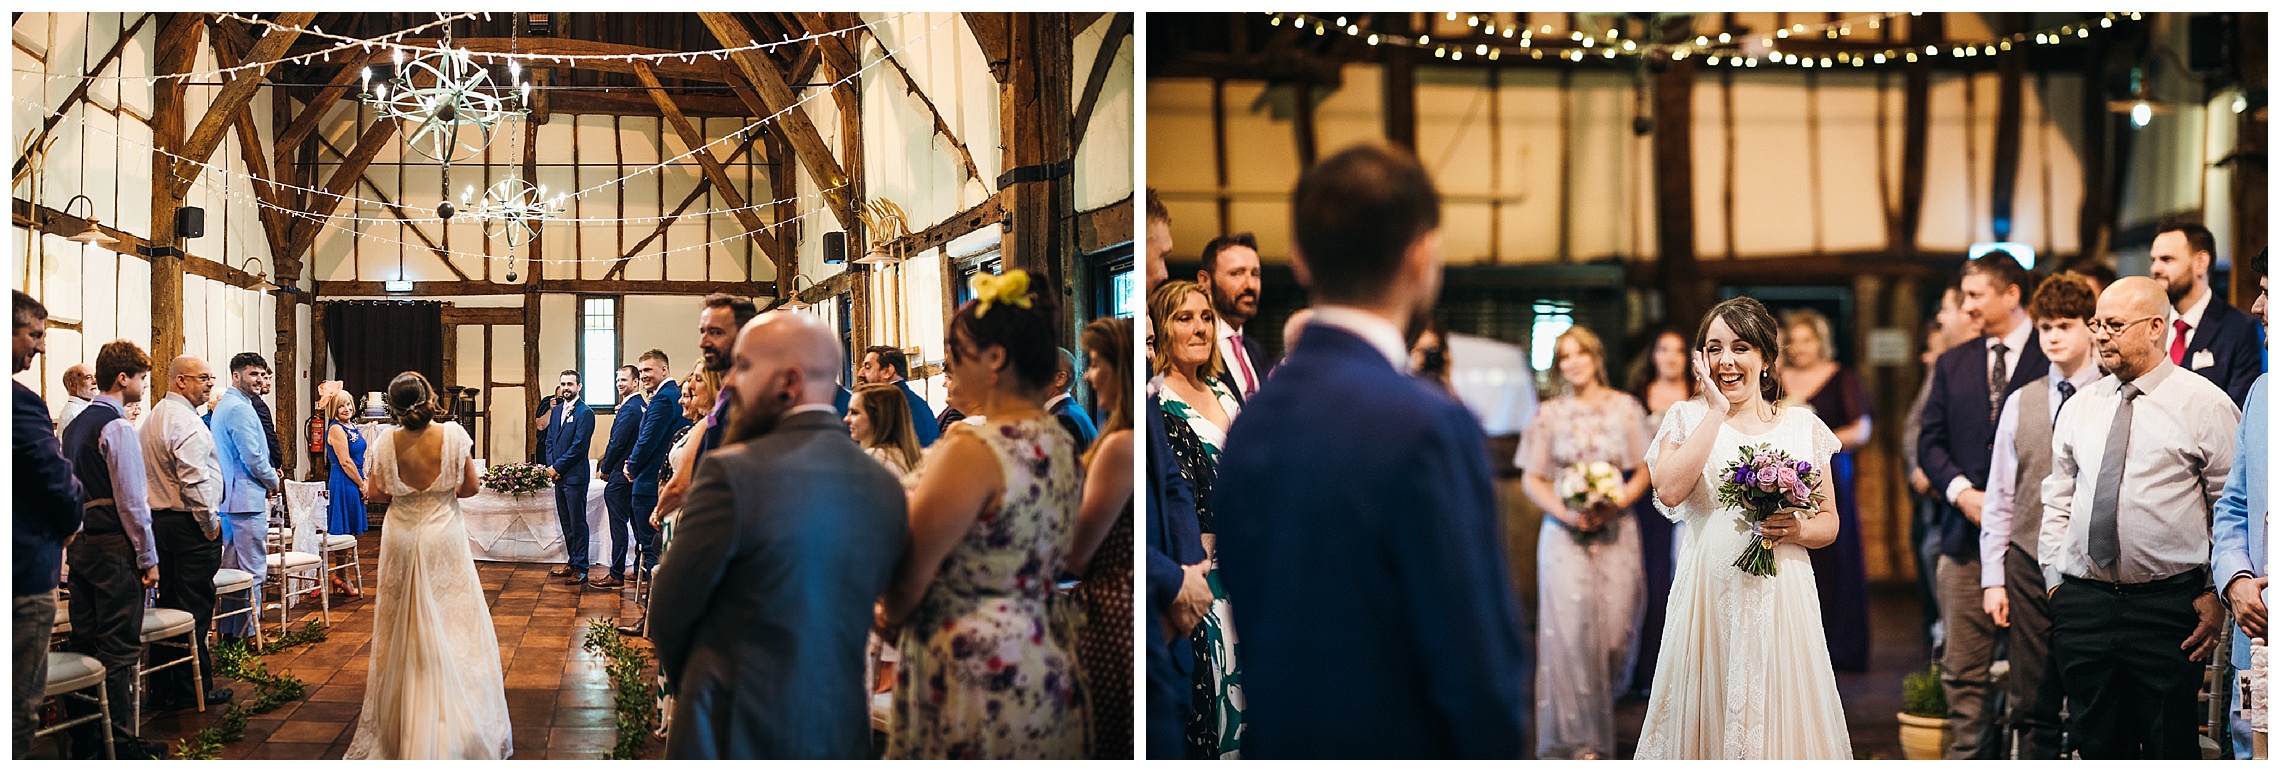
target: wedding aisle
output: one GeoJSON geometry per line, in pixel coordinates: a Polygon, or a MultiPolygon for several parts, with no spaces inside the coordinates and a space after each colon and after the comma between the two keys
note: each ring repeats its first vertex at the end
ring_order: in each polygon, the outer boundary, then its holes
{"type": "MultiPolygon", "coordinates": [[[[479,562],[477,567],[500,646],[515,759],[598,759],[616,740],[614,708],[602,656],[577,648],[590,618],[639,616],[631,590],[613,591],[567,586],[545,575],[553,565],[479,562]]],[[[367,597],[334,607],[328,640],[266,657],[270,672],[293,675],[308,684],[308,696],[250,720],[243,740],[221,746],[221,759],[340,759],[347,751],[365,692],[372,634],[380,531],[361,537],[367,597]]],[[[146,739],[169,743],[220,722],[226,707],[212,706],[202,714],[187,710],[151,717],[146,725],[146,739]]],[[[217,678],[217,685],[235,688],[242,699],[253,692],[246,684],[217,678]]],[[[652,741],[642,758],[661,758],[661,746],[652,741]]],[[[629,637],[627,642],[646,649],[647,643],[629,637]]]]}

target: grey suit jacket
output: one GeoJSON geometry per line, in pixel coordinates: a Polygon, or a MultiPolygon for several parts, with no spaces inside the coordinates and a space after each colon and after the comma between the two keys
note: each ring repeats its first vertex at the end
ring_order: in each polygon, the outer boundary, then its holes
{"type": "Polygon", "coordinates": [[[699,466],[669,549],[656,573],[649,627],[661,670],[676,694],[666,752],[673,759],[866,758],[871,755],[865,659],[874,603],[886,589],[908,539],[906,500],[898,480],[859,448],[835,414],[801,413],[788,418],[770,434],[706,454],[699,466]]]}

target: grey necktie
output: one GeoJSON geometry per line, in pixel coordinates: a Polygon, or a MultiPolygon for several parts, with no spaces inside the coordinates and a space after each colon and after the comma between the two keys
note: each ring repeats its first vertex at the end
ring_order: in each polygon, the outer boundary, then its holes
{"type": "Polygon", "coordinates": [[[1993,363],[1988,378],[1990,413],[1990,427],[1998,423],[2008,381],[2007,374],[2008,369],[2006,356],[2008,348],[2005,343],[1997,341],[1990,348],[1993,354],[1993,363]]]}
{"type": "Polygon", "coordinates": [[[2142,392],[2133,384],[2123,384],[2120,393],[2121,398],[2107,437],[2092,505],[2088,546],[2088,553],[2094,564],[2103,568],[2113,566],[2119,557],[2117,516],[2119,492],[2126,467],[2126,456],[2134,408],[2134,399],[2142,392]]]}

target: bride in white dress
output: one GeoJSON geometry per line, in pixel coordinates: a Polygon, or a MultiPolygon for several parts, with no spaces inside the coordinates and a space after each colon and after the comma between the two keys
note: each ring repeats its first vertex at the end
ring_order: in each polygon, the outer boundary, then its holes
{"type": "Polygon", "coordinates": [[[511,735],[496,636],[470,551],[458,500],[478,492],[469,436],[457,423],[433,423],[437,410],[432,388],[420,374],[408,372],[391,381],[386,398],[399,427],[382,434],[372,446],[367,463],[368,496],[375,502],[390,502],[382,535],[370,667],[364,701],[347,759],[502,759],[512,754],[511,735]]]}
{"type": "Polygon", "coordinates": [[[1839,526],[1828,476],[1823,475],[1818,511],[1803,519],[1787,513],[1766,517],[1760,529],[1775,542],[1776,576],[1751,576],[1732,565],[1752,537],[1750,524],[1740,510],[1716,505],[1717,477],[1745,445],[1766,443],[1826,470],[1840,442],[1810,410],[1778,409],[1779,382],[1768,374],[1779,360],[1777,323],[1758,301],[1740,297],[1715,306],[1698,336],[1693,368],[1705,381],[1702,399],[1672,404],[1646,456],[1656,484],[1655,507],[1679,525],[1684,535],[1668,603],[1668,618],[1636,759],[1851,759],[1849,735],[1831,667],[1807,549],[1833,543],[1839,526]]]}

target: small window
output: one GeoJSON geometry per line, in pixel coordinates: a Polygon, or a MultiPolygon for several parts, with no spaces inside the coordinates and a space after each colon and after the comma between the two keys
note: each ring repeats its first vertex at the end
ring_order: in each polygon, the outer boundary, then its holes
{"type": "Polygon", "coordinates": [[[605,409],[613,407],[616,401],[615,376],[620,363],[621,344],[618,300],[610,297],[581,297],[580,302],[579,366],[585,400],[590,407],[605,409]]]}
{"type": "Polygon", "coordinates": [[[1559,336],[1575,325],[1573,314],[1574,307],[1571,302],[1555,300],[1538,300],[1533,304],[1534,318],[1532,324],[1529,349],[1532,368],[1538,373],[1555,373],[1557,342],[1559,336]]]}

